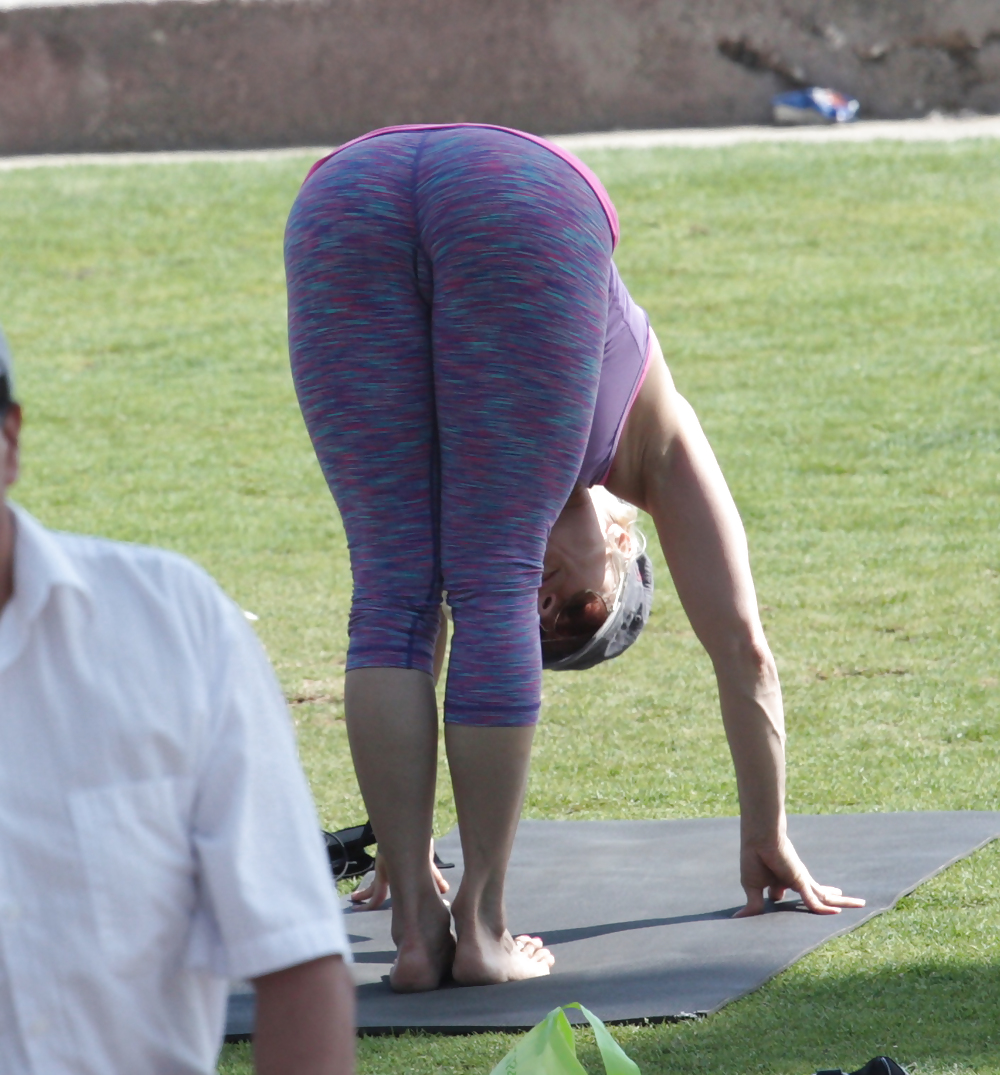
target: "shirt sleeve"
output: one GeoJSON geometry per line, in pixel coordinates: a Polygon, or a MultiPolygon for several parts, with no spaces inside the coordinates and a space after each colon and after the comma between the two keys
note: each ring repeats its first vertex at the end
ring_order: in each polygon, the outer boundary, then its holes
{"type": "Polygon", "coordinates": [[[208,733],[204,743],[194,809],[193,840],[199,873],[200,904],[191,937],[188,963],[231,978],[252,978],[335,953],[350,959],[349,945],[312,798],[300,764],[288,709],[266,654],[242,613],[220,593],[214,627],[205,647],[213,677],[209,692],[208,733]]]}

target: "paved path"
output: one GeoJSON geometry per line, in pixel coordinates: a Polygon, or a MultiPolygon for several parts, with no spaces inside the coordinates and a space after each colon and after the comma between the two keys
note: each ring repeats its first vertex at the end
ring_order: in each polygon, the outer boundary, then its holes
{"type": "MultiPolygon", "coordinates": [[[[552,136],[552,141],[573,152],[602,149],[641,149],[662,147],[709,148],[751,143],[780,142],[836,144],[890,140],[908,142],[949,142],[973,138],[1000,138],[1000,116],[966,118],[938,117],[916,120],[857,122],[849,125],[813,127],[744,127],[713,129],[686,129],[606,132],[552,136]]],[[[195,161],[260,161],[299,157],[316,159],[328,152],[330,147],[300,147],[291,149],[182,151],[166,152],[47,155],[0,158],[0,171],[30,168],[76,165],[127,165],[149,163],[177,163],[195,161]]]]}
{"type": "Polygon", "coordinates": [[[589,149],[638,149],[662,147],[706,148],[753,143],[776,142],[817,143],[828,144],[885,140],[912,142],[947,142],[971,138],[1000,138],[1000,116],[978,116],[965,118],[933,116],[925,119],[886,121],[864,121],[843,125],[796,127],[743,127],[708,129],[686,129],[613,132],[557,136],[551,139],[571,152],[583,152],[589,149]]]}

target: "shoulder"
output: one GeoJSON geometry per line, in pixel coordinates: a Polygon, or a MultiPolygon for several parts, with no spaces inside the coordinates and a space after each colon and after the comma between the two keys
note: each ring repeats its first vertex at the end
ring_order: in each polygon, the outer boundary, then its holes
{"type": "Polygon", "coordinates": [[[126,624],[140,617],[181,628],[187,633],[204,634],[207,630],[215,633],[227,623],[232,623],[239,611],[210,574],[184,555],[161,548],[66,532],[48,531],[50,537],[81,579],[96,609],[126,624]]]}
{"type": "Polygon", "coordinates": [[[183,589],[218,597],[222,591],[212,577],[202,568],[182,554],[162,548],[61,531],[48,531],[53,539],[79,570],[94,580],[112,581],[116,579],[143,580],[153,587],[183,589]]]}

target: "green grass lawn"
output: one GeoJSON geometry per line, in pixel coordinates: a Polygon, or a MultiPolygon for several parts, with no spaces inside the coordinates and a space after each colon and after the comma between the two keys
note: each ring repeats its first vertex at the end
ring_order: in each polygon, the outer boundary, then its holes
{"type": "MultiPolygon", "coordinates": [[[[635,297],[648,309],[677,382],[700,415],[746,522],[764,622],[783,676],[789,733],[789,809],[798,812],[1000,808],[1000,528],[1000,142],[944,145],[767,145],[711,150],[609,151],[587,156],[618,204],[624,236],[616,260],[635,297]]],[[[14,347],[27,422],[19,500],[49,525],[177,548],[205,565],[258,621],[297,721],[302,752],[324,823],[339,828],[365,816],[348,758],[341,700],[349,578],[343,534],[298,414],[287,369],[281,241],[283,223],[307,160],[48,169],[0,173],[0,318],[14,347]]],[[[961,1072],[1000,1075],[1000,848],[990,847],[942,874],[889,913],[811,955],[754,995],[701,1022],[615,1030],[645,1072],[804,1074],[825,1066],[855,1067],[882,1051],[928,1075],[961,1072]]],[[[543,818],[712,816],[736,813],[736,797],[709,666],[679,608],[657,550],[658,597],[647,632],[626,658],[593,672],[548,677],[526,814],[543,818]]],[[[360,1042],[361,1073],[489,1072],[511,1043],[505,1035],[452,1038],[418,1036],[360,1042]]],[[[445,832],[455,820],[447,779],[441,779],[436,826],[445,832]]],[[[246,1048],[226,1048],[219,1071],[249,1072],[246,1048]]]]}

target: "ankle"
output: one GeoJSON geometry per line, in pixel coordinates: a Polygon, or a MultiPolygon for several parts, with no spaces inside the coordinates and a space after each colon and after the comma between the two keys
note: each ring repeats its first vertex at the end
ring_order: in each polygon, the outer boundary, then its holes
{"type": "Polygon", "coordinates": [[[493,939],[499,941],[506,931],[506,920],[502,902],[499,906],[469,897],[463,898],[461,892],[452,905],[452,914],[455,920],[456,930],[459,934],[484,933],[493,939]]]}
{"type": "Polygon", "coordinates": [[[422,886],[401,896],[395,891],[391,891],[392,925],[393,939],[398,942],[399,937],[425,932],[429,925],[438,929],[443,922],[450,922],[450,912],[436,888],[422,886]]]}

